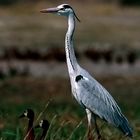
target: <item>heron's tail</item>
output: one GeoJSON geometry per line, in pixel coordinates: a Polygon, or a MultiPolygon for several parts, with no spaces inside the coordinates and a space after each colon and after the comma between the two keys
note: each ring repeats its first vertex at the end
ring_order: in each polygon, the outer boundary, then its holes
{"type": "Polygon", "coordinates": [[[132,128],[130,126],[128,121],[124,115],[122,113],[121,116],[119,118],[119,124],[118,128],[124,133],[124,135],[132,138],[133,136],[132,132],[132,128]]]}

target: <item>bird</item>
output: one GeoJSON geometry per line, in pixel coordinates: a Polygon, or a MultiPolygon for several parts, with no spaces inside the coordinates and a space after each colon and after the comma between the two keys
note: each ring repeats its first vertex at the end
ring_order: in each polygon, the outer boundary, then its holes
{"type": "Polygon", "coordinates": [[[42,134],[39,140],[45,140],[47,132],[49,128],[50,124],[48,121],[49,120],[44,119],[42,121],[41,119],[39,123],[36,127],[35,125],[35,128],[42,128],[43,130],[42,134]]]}
{"type": "Polygon", "coordinates": [[[125,136],[131,137],[133,136],[132,131],[132,129],[127,119],[123,114],[120,108],[117,103],[108,91],[84,69],[78,64],[75,54],[74,49],[74,45],[73,41],[74,37],[74,33],[76,25],[76,21],[80,21],[75,12],[73,8],[68,4],[62,4],[52,8],[47,8],[40,10],[40,12],[45,13],[51,13],[66,17],[68,22],[68,28],[65,37],[65,45],[66,59],[71,86],[71,90],[73,95],[77,101],[85,110],[87,115],[88,125],[88,133],[89,139],[90,139],[92,127],[92,122],[94,122],[96,132],[97,132],[98,139],[101,139],[101,135],[99,131],[99,129],[97,125],[96,118],[98,117],[110,124],[118,128],[122,131],[125,136]]]}
{"type": "Polygon", "coordinates": [[[34,140],[35,138],[34,129],[33,129],[34,115],[34,111],[31,109],[26,109],[23,114],[20,115],[19,118],[24,118],[24,117],[28,118],[29,121],[27,130],[26,134],[24,138],[24,140],[34,140]]]}

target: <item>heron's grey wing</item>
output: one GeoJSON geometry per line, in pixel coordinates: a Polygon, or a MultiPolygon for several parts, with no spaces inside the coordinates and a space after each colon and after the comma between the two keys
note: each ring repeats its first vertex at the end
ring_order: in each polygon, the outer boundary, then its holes
{"type": "Polygon", "coordinates": [[[117,104],[113,98],[104,87],[100,84],[94,79],[90,77],[87,77],[89,78],[83,76],[79,81],[76,81],[76,84],[78,97],[81,103],[87,108],[95,114],[99,116],[101,118],[112,124],[117,127],[120,127],[120,129],[123,129],[122,131],[125,133],[131,133],[131,129],[127,120],[123,114],[122,114],[120,109],[117,104]],[[127,130],[123,130],[125,129],[127,130]]]}
{"type": "Polygon", "coordinates": [[[85,77],[82,78],[84,79],[82,79],[76,83],[77,85],[79,98],[82,103],[86,108],[90,109],[93,113],[97,114],[97,115],[101,118],[106,120],[110,122],[112,121],[109,121],[111,116],[112,112],[114,112],[114,107],[117,108],[118,112],[120,112],[120,110],[116,104],[114,100],[111,96],[97,81],[89,79],[85,77]]]}

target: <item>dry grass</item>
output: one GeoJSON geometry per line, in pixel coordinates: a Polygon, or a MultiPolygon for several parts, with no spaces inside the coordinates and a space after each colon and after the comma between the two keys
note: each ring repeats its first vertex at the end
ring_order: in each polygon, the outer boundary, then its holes
{"type": "MultiPolygon", "coordinates": [[[[83,8],[83,4],[79,3],[71,2],[69,3],[73,6],[82,22],[78,24],[76,34],[75,36],[76,40],[75,42],[77,46],[82,46],[91,45],[95,42],[104,43],[109,43],[114,44],[118,46],[121,44],[126,44],[129,46],[137,46],[139,41],[140,32],[139,31],[140,27],[139,23],[140,11],[139,9],[132,9],[128,8],[126,9],[118,7],[120,6],[111,5],[88,3],[84,3],[84,11],[83,8]]],[[[39,12],[40,9],[57,5],[57,3],[53,4],[54,3],[45,2],[47,3],[38,3],[37,5],[29,4],[17,5],[12,7],[6,8],[2,8],[0,14],[2,16],[1,20],[1,24],[0,24],[2,28],[0,29],[2,33],[0,36],[0,40],[1,44],[0,47],[14,45],[18,47],[49,47],[53,44],[59,44],[60,47],[64,44],[63,40],[66,29],[66,23],[65,18],[53,15],[44,15],[39,12]],[[54,40],[51,43],[50,40],[54,40]]]]}

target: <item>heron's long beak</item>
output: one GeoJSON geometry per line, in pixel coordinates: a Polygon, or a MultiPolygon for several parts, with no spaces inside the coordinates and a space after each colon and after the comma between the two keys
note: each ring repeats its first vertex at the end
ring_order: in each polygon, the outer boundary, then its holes
{"type": "Polygon", "coordinates": [[[59,9],[56,7],[54,8],[49,8],[40,10],[41,13],[57,13],[59,9]]]}

